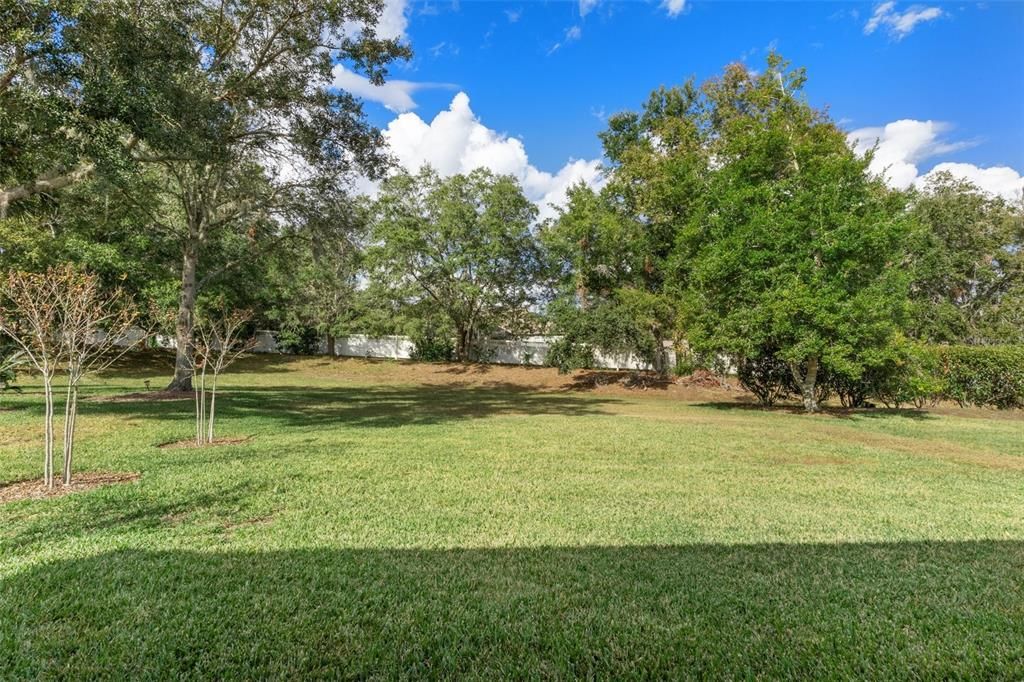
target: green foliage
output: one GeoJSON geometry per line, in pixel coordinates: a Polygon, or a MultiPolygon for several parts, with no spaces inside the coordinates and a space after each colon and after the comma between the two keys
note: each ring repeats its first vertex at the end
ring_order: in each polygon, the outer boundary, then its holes
{"type": "Polygon", "coordinates": [[[595,358],[593,350],[589,344],[582,342],[576,341],[564,336],[552,342],[548,349],[545,360],[547,365],[558,369],[560,373],[567,373],[577,369],[586,369],[595,367],[595,358]]]}
{"type": "Polygon", "coordinates": [[[1024,343],[1024,217],[1024,206],[1020,202],[1010,203],[986,193],[969,182],[941,173],[930,177],[922,192],[914,198],[912,213],[918,227],[911,242],[912,272],[910,333],[924,342],[958,344],[1024,343]]]}
{"type": "MultiPolygon", "coordinates": [[[[860,362],[874,349],[884,348],[898,331],[906,298],[906,276],[896,264],[908,228],[902,198],[865,174],[868,161],[852,154],[841,131],[796,95],[803,77],[773,56],[766,71],[756,77],[742,67],[730,67],[722,78],[706,84],[704,108],[716,123],[707,142],[717,161],[706,168],[707,184],[681,232],[673,277],[684,297],[684,322],[689,340],[697,351],[755,358],[763,347],[774,347],[776,356],[799,370],[812,362],[857,376],[860,362]]],[[[810,385],[803,398],[809,411],[815,408],[810,385]]]]}
{"type": "Polygon", "coordinates": [[[444,316],[455,332],[457,359],[468,360],[478,337],[500,327],[514,332],[530,325],[529,306],[537,300],[539,287],[543,282],[543,261],[530,229],[538,211],[512,176],[497,176],[482,168],[469,174],[443,178],[427,166],[416,176],[401,172],[383,182],[379,196],[370,209],[371,246],[367,249],[366,262],[373,285],[389,292],[392,298],[430,318],[444,316]]]}
{"type": "Polygon", "coordinates": [[[757,356],[740,358],[737,363],[737,378],[744,388],[754,394],[760,404],[766,406],[771,406],[792,394],[792,375],[787,363],[776,356],[772,349],[763,349],[757,356]]]}
{"type": "Polygon", "coordinates": [[[1024,407],[1024,346],[943,346],[936,349],[944,383],[945,396],[961,405],[988,406],[1004,409],[1024,407]]]}
{"type": "Polygon", "coordinates": [[[25,364],[25,360],[21,351],[14,345],[4,340],[0,340],[0,395],[8,391],[19,392],[21,390],[17,385],[18,378],[17,373],[19,367],[25,364]]]}
{"type": "Polygon", "coordinates": [[[299,355],[315,355],[320,353],[320,336],[315,328],[309,327],[287,325],[278,330],[276,337],[276,347],[283,353],[299,355]]]}
{"type": "Polygon", "coordinates": [[[427,362],[452,362],[455,358],[455,347],[450,335],[431,326],[411,336],[414,348],[410,356],[412,360],[427,362]]]}

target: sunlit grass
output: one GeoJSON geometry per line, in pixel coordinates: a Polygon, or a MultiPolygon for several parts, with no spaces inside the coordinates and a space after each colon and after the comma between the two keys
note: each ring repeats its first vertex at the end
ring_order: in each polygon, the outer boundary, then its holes
{"type": "MultiPolygon", "coordinates": [[[[749,409],[734,403],[682,403],[649,391],[636,394],[542,390],[532,385],[542,374],[477,371],[364,362],[259,358],[225,377],[219,435],[250,438],[242,444],[203,449],[160,449],[155,446],[190,436],[190,402],[85,402],[77,466],[84,471],[138,471],[141,481],[64,497],[0,505],[0,678],[52,676],[354,677],[459,676],[481,677],[662,676],[1024,677],[1024,420],[1002,416],[878,412],[814,417],[749,409]]],[[[0,410],[0,482],[35,476],[41,471],[40,397],[30,390],[0,410]]],[[[91,395],[142,390],[144,378],[162,386],[164,365],[153,362],[120,369],[88,388],[91,395]]]]}

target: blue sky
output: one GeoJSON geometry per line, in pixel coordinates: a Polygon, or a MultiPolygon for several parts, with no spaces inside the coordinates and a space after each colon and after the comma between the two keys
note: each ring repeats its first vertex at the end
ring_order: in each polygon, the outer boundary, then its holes
{"type": "Polygon", "coordinates": [[[407,39],[416,53],[413,61],[392,68],[391,84],[382,89],[364,85],[349,73],[342,84],[367,99],[371,120],[386,129],[400,159],[409,166],[428,161],[451,173],[478,164],[521,175],[536,199],[557,199],[559,174],[572,158],[594,164],[568,174],[591,184],[601,151],[597,136],[608,113],[638,108],[653,88],[716,75],[725,64],[739,60],[759,69],[770,46],[808,71],[807,97],[817,106],[828,106],[833,118],[862,138],[880,139],[892,184],[909,185],[940,163],[1003,194],[1016,188],[1024,167],[1024,2],[952,3],[725,2],[580,0],[557,2],[428,1],[388,0],[384,29],[407,39]],[[437,146],[462,146],[462,159],[449,149],[443,158],[435,155],[437,146]]]}

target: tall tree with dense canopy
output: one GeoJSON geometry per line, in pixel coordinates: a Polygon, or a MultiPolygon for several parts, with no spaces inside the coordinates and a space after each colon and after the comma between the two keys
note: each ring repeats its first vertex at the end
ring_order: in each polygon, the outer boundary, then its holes
{"type": "Polygon", "coordinates": [[[926,341],[944,343],[990,344],[1024,343],[1024,203],[1007,201],[987,194],[968,182],[943,173],[931,178],[914,201],[912,212],[920,227],[913,243],[913,265],[911,335],[926,341]]]}
{"type": "Polygon", "coordinates": [[[377,284],[388,287],[394,296],[411,304],[429,302],[430,306],[448,319],[456,336],[456,356],[466,362],[480,333],[501,326],[515,329],[527,318],[530,306],[538,297],[545,269],[530,228],[538,212],[513,177],[496,175],[482,169],[444,179],[427,167],[415,175],[400,173],[386,180],[371,210],[371,245],[366,256],[371,277],[377,284]]]}
{"type": "Polygon", "coordinates": [[[197,293],[228,270],[303,230],[312,210],[325,204],[345,205],[345,191],[357,171],[376,178],[387,164],[380,132],[366,122],[359,100],[333,87],[334,68],[341,61],[380,85],[388,62],[409,55],[408,48],[375,32],[383,7],[383,0],[145,0],[107,0],[93,3],[31,2],[3,8],[4,33],[0,35],[0,92],[4,105],[0,126],[16,131],[3,155],[18,159],[0,175],[0,210],[39,193],[56,191],[109,166],[112,175],[131,173],[145,163],[159,169],[162,192],[172,199],[172,210],[150,210],[146,226],[172,236],[178,244],[181,283],[176,330],[178,353],[173,389],[191,386],[188,356],[197,293]],[[228,246],[234,256],[207,268],[203,259],[211,245],[228,246]]]}
{"type": "Polygon", "coordinates": [[[792,70],[774,53],[763,72],[756,76],[740,65],[729,66],[723,76],[702,87],[703,120],[707,121],[708,180],[685,231],[680,235],[674,275],[683,293],[687,334],[696,350],[739,357],[757,356],[768,348],[788,364],[807,411],[817,411],[816,380],[821,366],[856,377],[871,354],[887,346],[899,329],[906,300],[906,279],[901,254],[908,231],[904,196],[892,192],[865,172],[871,158],[858,158],[847,145],[845,135],[822,112],[812,109],[798,94],[805,80],[802,70],[792,70]]]}

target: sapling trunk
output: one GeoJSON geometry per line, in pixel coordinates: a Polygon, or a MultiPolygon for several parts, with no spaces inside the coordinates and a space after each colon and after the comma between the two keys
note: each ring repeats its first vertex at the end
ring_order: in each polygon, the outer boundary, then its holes
{"type": "Polygon", "coordinates": [[[52,377],[44,374],[45,425],[44,430],[44,438],[45,442],[44,449],[44,482],[47,488],[52,489],[54,482],[54,463],[53,459],[54,445],[54,435],[53,420],[54,414],[52,377]]]}
{"type": "Polygon", "coordinates": [[[214,443],[215,429],[215,404],[217,389],[217,377],[218,373],[214,371],[211,388],[210,397],[210,403],[208,419],[208,428],[207,443],[214,443]]]}
{"type": "Polygon", "coordinates": [[[67,401],[65,408],[65,425],[64,448],[63,483],[66,486],[71,484],[72,480],[72,470],[74,445],[77,414],[77,385],[72,383],[69,387],[67,401]]]}

